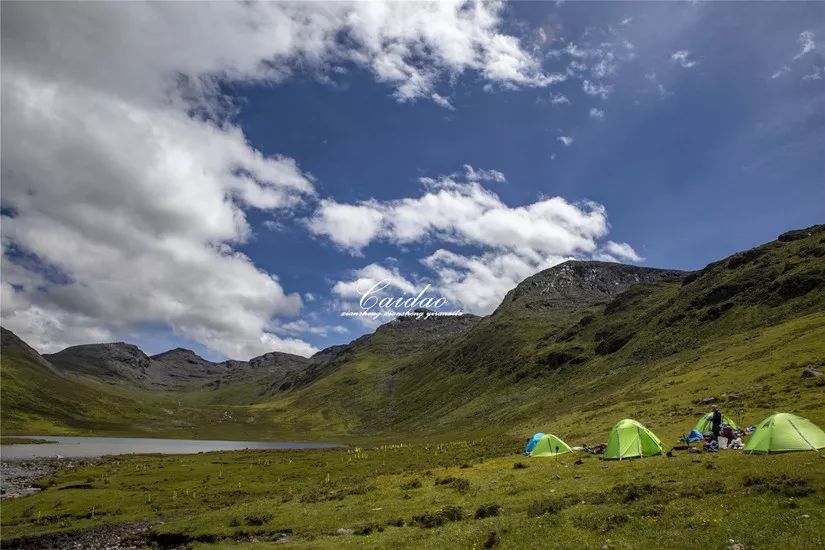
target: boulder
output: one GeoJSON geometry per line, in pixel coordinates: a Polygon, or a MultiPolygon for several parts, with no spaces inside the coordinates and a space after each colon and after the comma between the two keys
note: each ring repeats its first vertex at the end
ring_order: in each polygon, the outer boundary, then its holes
{"type": "Polygon", "coordinates": [[[801,378],[812,378],[819,377],[823,375],[823,373],[811,367],[807,367],[802,371],[801,378]]]}

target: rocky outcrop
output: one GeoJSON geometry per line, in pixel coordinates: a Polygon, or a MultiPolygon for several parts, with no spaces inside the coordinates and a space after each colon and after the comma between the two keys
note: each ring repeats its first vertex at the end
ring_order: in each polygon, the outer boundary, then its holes
{"type": "Polygon", "coordinates": [[[150,358],[135,345],[119,342],[116,343],[92,344],[73,346],[53,354],[46,354],[42,356],[61,372],[86,375],[108,382],[132,382],[145,383],[149,380],[147,371],[150,365],[150,358]]]}
{"type": "Polygon", "coordinates": [[[662,281],[679,281],[688,273],[684,271],[649,268],[615,263],[591,261],[568,261],[540,272],[526,279],[507,294],[496,312],[512,308],[525,308],[529,310],[543,310],[563,308],[570,310],[608,301],[637,283],[648,283],[662,281]]]}

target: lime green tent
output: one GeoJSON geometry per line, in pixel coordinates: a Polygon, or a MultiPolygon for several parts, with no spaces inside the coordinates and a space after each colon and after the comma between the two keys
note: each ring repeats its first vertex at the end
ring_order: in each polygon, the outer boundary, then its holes
{"type": "Polygon", "coordinates": [[[825,447],[825,432],[810,420],[794,415],[786,413],[778,413],[767,418],[759,424],[756,430],[749,438],[744,448],[744,452],[749,453],[764,454],[821,449],[825,447]]]}
{"type": "MultiPolygon", "coordinates": [[[[711,422],[713,413],[711,412],[702,417],[693,428],[701,433],[710,433],[712,430],[712,426],[711,422]]],[[[740,427],[729,417],[723,414],[722,419],[722,423],[736,430],[740,427]]]]}
{"type": "Polygon", "coordinates": [[[608,437],[608,441],[604,453],[604,458],[621,460],[627,458],[644,457],[662,454],[662,446],[660,440],[649,430],[637,421],[629,419],[624,419],[617,423],[612,429],[608,437]]]}
{"type": "Polygon", "coordinates": [[[552,434],[544,434],[537,442],[528,455],[531,457],[549,457],[572,452],[572,450],[566,443],[556,436],[552,434]]]}

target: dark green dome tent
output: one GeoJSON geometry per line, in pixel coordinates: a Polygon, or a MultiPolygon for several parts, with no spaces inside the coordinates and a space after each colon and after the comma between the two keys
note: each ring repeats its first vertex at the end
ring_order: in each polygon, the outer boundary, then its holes
{"type": "Polygon", "coordinates": [[[825,448],[825,432],[815,424],[808,419],[787,413],[778,413],[767,418],[760,423],[745,445],[743,452],[753,454],[765,454],[822,449],[825,448]]]}
{"type": "Polygon", "coordinates": [[[639,458],[662,454],[662,445],[656,435],[640,423],[631,419],[624,419],[617,423],[610,432],[604,454],[604,459],[619,460],[630,458],[639,458]]]}

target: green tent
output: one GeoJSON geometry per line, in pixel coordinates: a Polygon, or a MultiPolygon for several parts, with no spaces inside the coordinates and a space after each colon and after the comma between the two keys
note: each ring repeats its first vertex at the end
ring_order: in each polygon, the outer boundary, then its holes
{"type": "Polygon", "coordinates": [[[617,423],[612,429],[608,437],[608,441],[604,453],[604,458],[621,460],[627,458],[644,457],[662,454],[662,446],[660,440],[649,430],[637,421],[629,419],[624,419],[617,423]]]}
{"type": "Polygon", "coordinates": [[[794,415],[786,413],[778,413],[767,418],[759,424],[756,430],[749,438],[744,448],[744,452],[749,453],[765,454],[809,450],[816,450],[825,448],[825,432],[810,420],[794,415]]]}
{"type": "MultiPolygon", "coordinates": [[[[711,412],[702,417],[693,428],[701,433],[710,433],[712,430],[712,426],[711,422],[713,413],[711,412]]],[[[722,423],[730,427],[735,430],[739,430],[739,426],[729,417],[723,414],[722,419],[722,423]]]]}
{"type": "Polygon", "coordinates": [[[545,457],[554,456],[566,453],[572,452],[572,450],[566,443],[556,436],[551,434],[544,434],[537,442],[528,455],[531,457],[545,457]]]}

